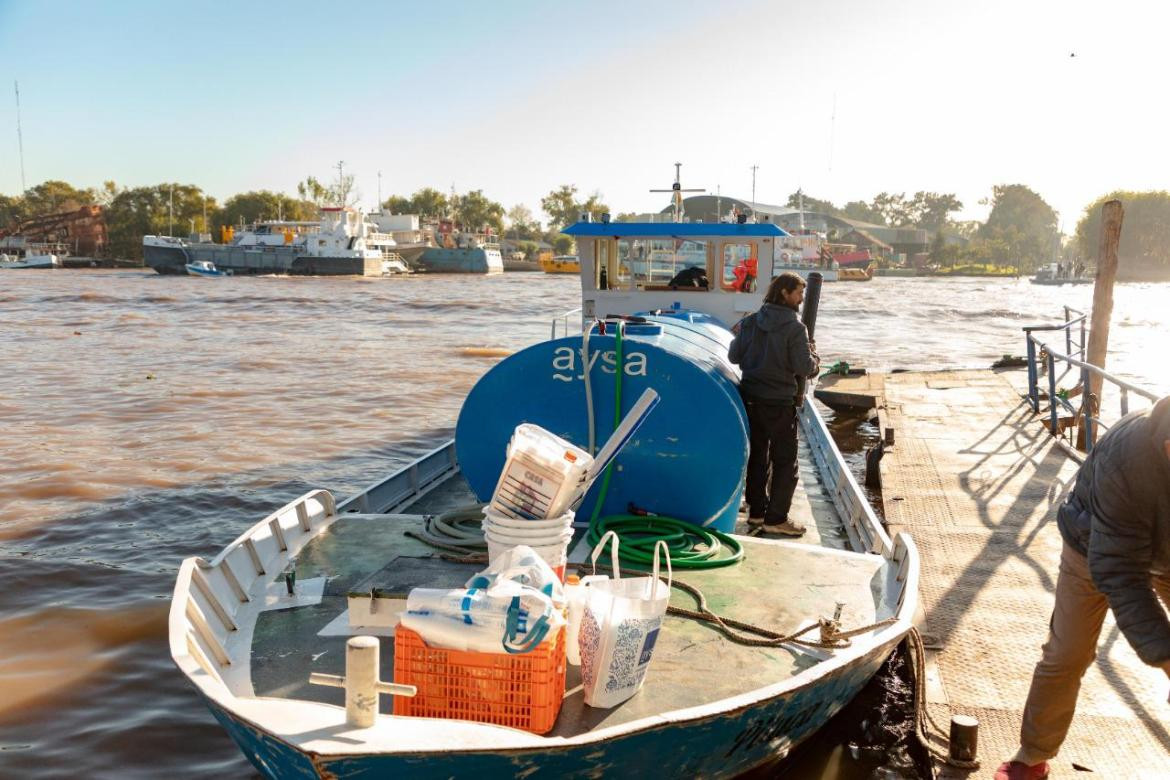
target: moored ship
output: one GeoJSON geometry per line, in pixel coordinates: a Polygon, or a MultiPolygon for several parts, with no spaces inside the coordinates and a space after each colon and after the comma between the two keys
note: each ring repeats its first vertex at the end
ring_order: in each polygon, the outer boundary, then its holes
{"type": "Polygon", "coordinates": [[[176,237],[147,235],[143,237],[144,263],[161,274],[187,274],[187,264],[204,261],[233,274],[343,275],[382,276],[390,245],[358,211],[337,207],[322,208],[319,223],[276,221],[261,222],[237,233],[231,227],[224,230],[223,243],[214,243],[208,240],[191,241],[176,237]]]}

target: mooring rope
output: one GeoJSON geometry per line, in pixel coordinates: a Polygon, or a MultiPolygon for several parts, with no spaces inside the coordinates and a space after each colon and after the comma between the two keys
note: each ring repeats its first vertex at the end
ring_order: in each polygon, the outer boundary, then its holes
{"type": "Polygon", "coordinates": [[[967,760],[952,758],[949,753],[936,746],[931,740],[949,745],[949,737],[934,720],[926,704],[926,672],[925,649],[921,635],[917,628],[912,626],[907,637],[915,667],[914,705],[915,711],[915,733],[918,740],[925,750],[935,759],[952,766],[965,769],[979,769],[980,763],[977,759],[967,760]]]}

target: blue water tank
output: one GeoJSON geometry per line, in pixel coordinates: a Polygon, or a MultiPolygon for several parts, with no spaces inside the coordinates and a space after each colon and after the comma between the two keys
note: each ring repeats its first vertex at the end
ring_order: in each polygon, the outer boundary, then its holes
{"type": "MultiPolygon", "coordinates": [[[[646,388],[653,387],[662,400],[617,458],[601,514],[625,514],[630,506],[727,531],[733,530],[741,498],[749,443],[747,420],[737,389],[739,372],[725,357],[733,335],[705,315],[672,312],[645,316],[646,323],[626,323],[623,340],[622,410],[625,414],[646,388]]],[[[456,427],[457,458],[469,484],[481,501],[489,501],[505,461],[507,444],[518,423],[534,423],[584,448],[589,447],[582,337],[570,337],[538,343],[503,360],[482,377],[465,400],[456,427]]],[[[616,369],[614,323],[607,324],[605,336],[593,329],[589,342],[590,375],[594,412],[596,445],[599,449],[613,430],[616,369]]],[[[599,478],[578,510],[578,518],[590,518],[602,484],[599,478]]]]}

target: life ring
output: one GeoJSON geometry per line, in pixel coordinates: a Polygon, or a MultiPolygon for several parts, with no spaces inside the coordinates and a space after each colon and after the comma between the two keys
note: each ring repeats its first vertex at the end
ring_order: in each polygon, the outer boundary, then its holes
{"type": "Polygon", "coordinates": [[[783,261],[787,262],[790,258],[789,253],[785,251],[781,253],[780,259],[783,261]]]}

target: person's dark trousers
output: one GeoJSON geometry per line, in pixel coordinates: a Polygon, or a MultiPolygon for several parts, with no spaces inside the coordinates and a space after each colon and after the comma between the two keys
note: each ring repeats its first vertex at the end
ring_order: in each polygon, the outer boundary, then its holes
{"type": "Polygon", "coordinates": [[[767,523],[782,523],[787,520],[798,479],[799,470],[797,460],[797,418],[794,403],[772,403],[745,399],[744,403],[747,411],[750,431],[750,449],[746,479],[746,496],[751,517],[764,517],[767,523]]]}

